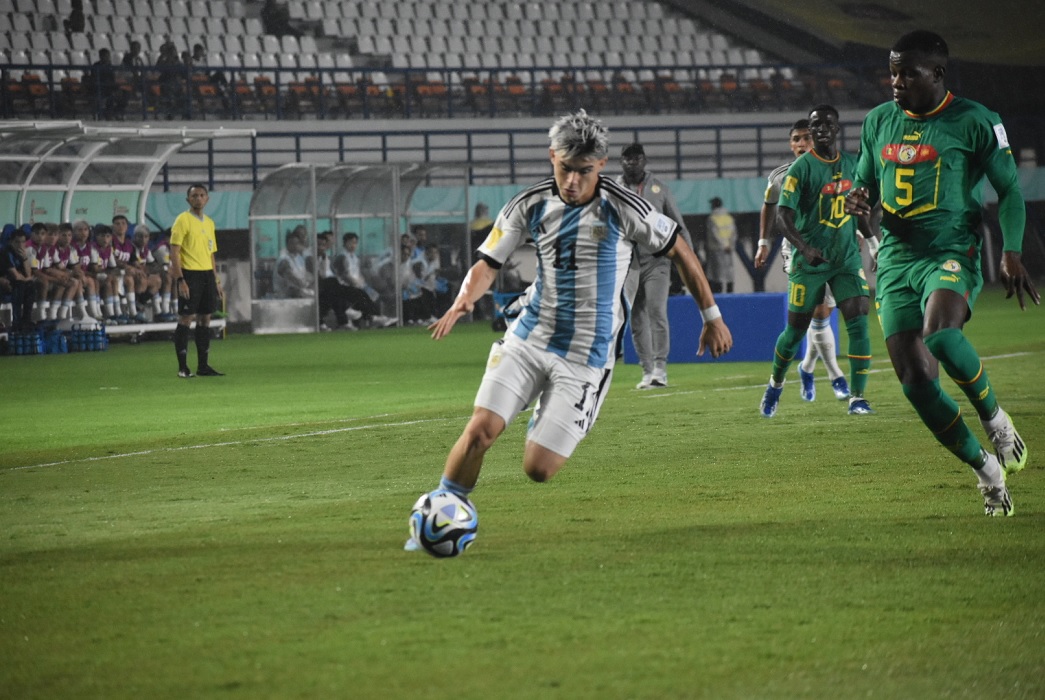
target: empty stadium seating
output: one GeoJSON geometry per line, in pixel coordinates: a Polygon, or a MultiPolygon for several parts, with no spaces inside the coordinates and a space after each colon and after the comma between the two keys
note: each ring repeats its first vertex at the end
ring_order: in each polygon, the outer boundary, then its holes
{"type": "Polygon", "coordinates": [[[380,4],[371,0],[287,0],[289,15],[301,36],[265,34],[258,13],[260,4],[241,0],[88,0],[86,32],[67,34],[59,28],[69,9],[69,0],[14,0],[10,11],[0,12],[0,94],[4,117],[99,115],[99,94],[83,83],[101,48],[110,49],[121,89],[128,93],[126,118],[164,118],[156,73],[137,78],[117,67],[131,40],[141,41],[148,66],[168,36],[181,52],[203,42],[210,65],[178,75],[179,93],[192,103],[181,111],[195,118],[308,118],[388,116],[452,116],[456,114],[535,114],[582,106],[613,113],[788,109],[823,97],[843,106],[854,101],[850,78],[840,71],[823,77],[789,66],[662,3],[619,0],[546,2],[495,0],[485,3],[456,3],[445,0],[402,0],[380,4]],[[206,79],[215,70],[227,75],[228,87],[206,79]]]}

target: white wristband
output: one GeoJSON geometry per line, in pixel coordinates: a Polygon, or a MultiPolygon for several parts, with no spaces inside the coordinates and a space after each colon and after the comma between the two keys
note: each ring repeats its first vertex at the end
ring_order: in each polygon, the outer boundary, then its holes
{"type": "Polygon", "coordinates": [[[875,237],[872,237],[865,239],[868,245],[869,252],[872,257],[876,257],[877,255],[880,244],[879,240],[875,237]]]}
{"type": "Polygon", "coordinates": [[[758,240],[758,246],[760,247],[764,246],[766,247],[770,247],[770,242],[768,239],[762,238],[758,240]]]}
{"type": "Polygon", "coordinates": [[[700,310],[701,315],[705,324],[717,319],[721,318],[722,314],[717,304],[700,310]]]}

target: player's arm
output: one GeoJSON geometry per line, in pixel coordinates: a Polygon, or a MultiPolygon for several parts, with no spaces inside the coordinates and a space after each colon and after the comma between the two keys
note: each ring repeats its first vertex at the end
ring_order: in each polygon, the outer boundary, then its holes
{"type": "Polygon", "coordinates": [[[1026,220],[1026,209],[1019,183],[1018,174],[1010,150],[998,151],[998,144],[992,139],[990,148],[996,150],[985,161],[987,178],[998,194],[998,217],[1003,237],[1003,250],[1000,268],[1000,273],[1007,292],[1006,299],[1016,295],[1021,309],[1026,309],[1024,295],[1025,291],[1035,305],[1040,304],[1040,295],[1034,286],[1021,260],[1022,245],[1026,220]]]}
{"type": "Polygon", "coordinates": [[[716,358],[732,349],[733,341],[730,330],[724,322],[701,264],[691,246],[681,236],[676,236],[674,245],[668,250],[667,255],[672,259],[689,291],[697,303],[704,321],[698,345],[697,355],[702,355],[707,347],[712,355],[716,358]]]}
{"type": "Polygon", "coordinates": [[[498,270],[485,259],[481,258],[470,268],[463,281],[459,292],[454,302],[441,318],[428,327],[434,340],[438,340],[448,335],[459,319],[473,310],[475,304],[491,287],[496,279],[498,270]]]}
{"type": "Polygon", "coordinates": [[[181,245],[172,243],[170,247],[170,276],[175,281],[178,297],[183,298],[188,298],[189,294],[189,288],[183,276],[183,272],[181,262],[181,245]]]}
{"type": "Polygon", "coordinates": [[[694,246],[692,237],[685,225],[684,218],[669,188],[664,187],[664,207],[663,214],[677,223],[677,233],[693,248],[694,246]]]}
{"type": "Polygon", "coordinates": [[[804,256],[811,265],[819,265],[826,261],[819,249],[808,244],[798,231],[795,225],[795,215],[794,210],[787,206],[779,206],[777,219],[782,235],[791,242],[797,252],[804,256]]]}
{"type": "Polygon", "coordinates": [[[754,262],[755,268],[760,268],[764,266],[768,258],[778,212],[778,206],[764,201],[760,211],[759,226],[759,240],[754,262]]]}

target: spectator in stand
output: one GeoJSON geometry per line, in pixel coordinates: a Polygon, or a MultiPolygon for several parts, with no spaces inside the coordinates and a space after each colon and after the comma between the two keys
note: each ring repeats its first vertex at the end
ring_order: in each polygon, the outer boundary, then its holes
{"type": "Polygon", "coordinates": [[[12,328],[25,332],[34,330],[35,326],[32,320],[32,313],[36,290],[29,252],[26,247],[27,236],[24,229],[16,228],[12,233],[0,256],[0,276],[4,277],[11,289],[12,303],[12,328]]]}
{"type": "Polygon", "coordinates": [[[184,95],[185,71],[174,42],[169,39],[161,45],[156,64],[158,70],[156,79],[159,85],[160,97],[160,111],[166,112],[166,120],[173,120],[175,112],[182,113],[186,110],[181,109],[184,95]]]}
{"type": "Polygon", "coordinates": [[[141,45],[139,41],[134,40],[130,42],[129,50],[123,56],[121,63],[124,68],[130,69],[123,75],[124,79],[130,81],[137,92],[141,92],[143,72],[145,66],[143,57],[141,53],[141,45]]]}
{"type": "Polygon", "coordinates": [[[349,307],[361,312],[361,321],[369,325],[385,327],[397,324],[395,319],[381,315],[376,302],[378,294],[365,279],[357,252],[360,237],[355,232],[346,232],[343,236],[343,251],[333,260],[333,271],[341,286],[349,307]]]}
{"type": "Polygon", "coordinates": [[[261,10],[261,19],[265,33],[280,36],[288,35],[301,36],[300,32],[291,26],[289,9],[286,3],[282,3],[275,0],[266,0],[261,10]]]}
{"type": "Polygon", "coordinates": [[[176,308],[176,299],[173,279],[170,274],[171,250],[169,231],[161,231],[155,241],[151,241],[150,245],[156,266],[156,270],[164,282],[161,288],[161,308],[165,309],[157,320],[164,322],[177,321],[176,308]]]}
{"type": "Polygon", "coordinates": [[[438,317],[447,310],[452,302],[448,280],[441,276],[441,254],[438,246],[430,244],[426,246],[424,253],[424,269],[422,277],[423,293],[429,301],[429,306],[433,312],[433,316],[438,317]]]}
{"type": "Polygon", "coordinates": [[[83,4],[83,0],[71,0],[70,12],[69,17],[63,20],[63,24],[64,30],[67,35],[84,32],[86,24],[83,4]]]}
{"type": "Polygon", "coordinates": [[[94,96],[96,117],[105,120],[111,120],[122,119],[125,106],[121,91],[117,84],[115,72],[112,63],[110,50],[102,47],[99,51],[99,59],[93,65],[85,80],[85,83],[89,93],[94,96]]]}

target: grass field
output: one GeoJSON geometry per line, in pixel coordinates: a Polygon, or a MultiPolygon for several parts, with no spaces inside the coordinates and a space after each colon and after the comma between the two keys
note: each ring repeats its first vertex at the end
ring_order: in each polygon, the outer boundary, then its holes
{"type": "Polygon", "coordinates": [[[869,391],[877,416],[850,418],[822,380],[816,403],[800,402],[796,381],[788,385],[777,417],[766,422],[756,410],[770,366],[742,363],[671,366],[668,390],[636,392],[637,368],[621,365],[598,424],[561,474],[547,484],[530,483],[520,469],[525,420],[516,421],[490,453],[474,499],[482,521],[478,540],[465,556],[450,561],[402,551],[408,509],[421,492],[435,488],[445,456],[467,418],[493,334],[485,324],[462,327],[437,344],[418,329],[298,336],[233,336],[212,346],[212,361],[228,377],[179,381],[170,344],[115,345],[106,353],[0,358],[4,379],[0,449],[0,697],[7,698],[993,698],[1045,698],[1045,309],[1026,311],[990,289],[967,330],[1030,449],[1030,467],[1010,481],[1016,517],[985,519],[973,474],[933,441],[902,396],[873,322],[875,359],[869,391]]]}

